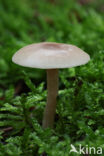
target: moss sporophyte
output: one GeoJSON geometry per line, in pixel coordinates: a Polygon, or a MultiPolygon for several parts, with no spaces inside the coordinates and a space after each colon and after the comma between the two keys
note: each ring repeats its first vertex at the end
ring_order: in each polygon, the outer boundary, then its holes
{"type": "Polygon", "coordinates": [[[24,47],[15,53],[12,59],[13,62],[22,66],[34,68],[46,69],[47,73],[47,85],[48,93],[47,100],[47,104],[44,112],[42,126],[44,128],[49,128],[47,127],[53,128],[54,123],[54,119],[56,108],[56,101],[58,93],[58,69],[63,68],[69,68],[82,65],[87,63],[90,59],[89,55],[79,48],[73,45],[67,44],[58,43],[52,42],[44,42],[42,43],[32,44],[25,47],[24,47]]]}

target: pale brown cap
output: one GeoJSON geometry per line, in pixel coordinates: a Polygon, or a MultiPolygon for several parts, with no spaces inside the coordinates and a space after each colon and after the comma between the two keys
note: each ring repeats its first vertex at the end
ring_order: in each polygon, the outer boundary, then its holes
{"type": "Polygon", "coordinates": [[[32,44],[24,47],[20,49],[20,50],[15,53],[12,59],[13,62],[22,66],[35,68],[46,69],[66,68],[68,68],[82,65],[87,63],[90,59],[89,55],[79,48],[73,45],[67,44],[58,43],[52,42],[44,42],[42,43],[32,44]]]}

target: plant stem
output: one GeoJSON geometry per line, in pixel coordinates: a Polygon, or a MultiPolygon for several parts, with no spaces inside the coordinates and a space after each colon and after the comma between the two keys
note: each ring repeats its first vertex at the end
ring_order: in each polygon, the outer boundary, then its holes
{"type": "Polygon", "coordinates": [[[48,69],[47,72],[47,91],[48,89],[47,103],[44,113],[42,127],[45,128],[49,128],[47,127],[53,128],[54,119],[56,108],[56,101],[58,93],[58,69],[48,69]]]}

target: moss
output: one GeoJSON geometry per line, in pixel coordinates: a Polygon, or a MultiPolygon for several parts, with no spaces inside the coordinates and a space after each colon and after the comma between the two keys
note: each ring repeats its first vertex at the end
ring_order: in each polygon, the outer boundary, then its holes
{"type": "Polygon", "coordinates": [[[83,5],[78,2],[70,0],[63,1],[29,0],[18,1],[8,0],[10,1],[1,0],[0,9],[0,83],[0,156],[18,156],[27,155],[32,156],[34,155],[39,156],[45,152],[49,156],[69,156],[70,144],[74,144],[76,146],[79,144],[98,147],[103,145],[104,135],[104,124],[103,120],[104,114],[104,60],[104,41],[103,37],[104,31],[104,18],[102,10],[102,1],[100,0],[99,4],[94,2],[83,5]],[[60,70],[60,86],[55,122],[55,126],[54,130],[48,129],[44,130],[41,128],[42,116],[46,100],[46,90],[45,71],[19,67],[11,62],[12,55],[20,48],[28,44],[36,42],[41,42],[43,41],[47,41],[67,43],[75,44],[90,54],[91,60],[87,65],[70,69],[66,69],[60,70]]]}

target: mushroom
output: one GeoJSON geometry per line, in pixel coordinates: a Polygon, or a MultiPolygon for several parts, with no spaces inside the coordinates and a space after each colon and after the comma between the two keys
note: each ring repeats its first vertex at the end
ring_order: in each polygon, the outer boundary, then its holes
{"type": "Polygon", "coordinates": [[[35,68],[46,69],[47,71],[47,87],[48,91],[47,102],[43,117],[42,127],[45,128],[49,128],[47,127],[53,128],[55,112],[56,110],[56,100],[58,93],[58,69],[61,68],[69,68],[81,65],[86,64],[90,59],[89,55],[79,48],[73,45],[67,44],[58,43],[52,42],[41,42],[43,43],[32,44],[24,47],[15,53],[12,59],[13,62],[22,66],[35,68]]]}

